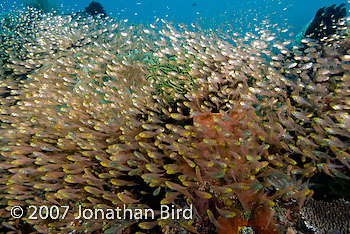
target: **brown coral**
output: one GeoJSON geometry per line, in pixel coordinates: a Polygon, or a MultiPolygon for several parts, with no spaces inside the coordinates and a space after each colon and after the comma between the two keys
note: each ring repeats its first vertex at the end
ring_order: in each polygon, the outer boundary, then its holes
{"type": "Polygon", "coordinates": [[[279,233],[275,227],[274,222],[272,218],[273,217],[271,211],[268,207],[259,205],[259,206],[255,207],[252,213],[252,217],[247,220],[242,218],[241,215],[237,215],[236,217],[229,219],[221,217],[220,216],[218,220],[221,226],[218,230],[218,234],[222,234],[226,233],[231,234],[237,234],[241,233],[242,228],[247,227],[251,227],[256,233],[263,234],[277,234],[279,233]]]}
{"type": "Polygon", "coordinates": [[[342,199],[330,202],[322,201],[318,201],[311,198],[305,205],[301,211],[302,216],[307,227],[311,229],[317,233],[323,234],[330,233],[337,233],[342,234],[349,233],[350,229],[350,203],[342,199]]]}

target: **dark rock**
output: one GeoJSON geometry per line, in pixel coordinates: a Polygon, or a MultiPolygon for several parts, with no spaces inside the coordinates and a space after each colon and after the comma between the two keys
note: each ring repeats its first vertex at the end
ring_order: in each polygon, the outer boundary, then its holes
{"type": "Polygon", "coordinates": [[[89,14],[93,16],[98,15],[106,16],[106,14],[104,10],[102,5],[99,2],[93,1],[88,5],[89,6],[85,8],[85,11],[89,14]]]}

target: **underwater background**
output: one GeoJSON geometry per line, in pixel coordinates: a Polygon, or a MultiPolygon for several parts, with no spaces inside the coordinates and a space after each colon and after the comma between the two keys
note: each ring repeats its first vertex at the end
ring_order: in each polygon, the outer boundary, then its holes
{"type": "MultiPolygon", "coordinates": [[[[344,0],[310,0],[306,1],[300,0],[220,0],[213,1],[207,0],[137,0],[130,0],[126,1],[122,0],[101,0],[100,2],[104,7],[108,15],[122,19],[129,19],[133,22],[152,23],[157,18],[163,18],[178,23],[190,24],[198,21],[202,27],[210,27],[214,28],[223,24],[231,24],[237,27],[237,31],[242,28],[245,31],[254,30],[254,25],[262,20],[266,18],[271,20],[273,24],[278,23],[280,27],[283,26],[290,28],[288,32],[294,35],[300,33],[307,23],[312,19],[319,8],[336,4],[338,5],[347,2],[344,0]]],[[[55,8],[67,13],[76,12],[85,8],[91,1],[89,0],[72,1],[68,0],[51,0],[57,7],[55,8]]],[[[23,6],[23,2],[19,0],[15,1],[0,1],[0,11],[7,11],[16,9],[23,6]]]]}

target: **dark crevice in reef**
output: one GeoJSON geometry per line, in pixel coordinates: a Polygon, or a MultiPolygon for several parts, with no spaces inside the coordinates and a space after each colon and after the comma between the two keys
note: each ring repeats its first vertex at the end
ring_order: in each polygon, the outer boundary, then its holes
{"type": "Polygon", "coordinates": [[[314,192],[313,198],[317,200],[323,200],[328,201],[337,200],[343,198],[349,201],[350,199],[350,193],[349,180],[330,176],[325,174],[317,174],[310,178],[311,189],[315,191],[314,192]]]}

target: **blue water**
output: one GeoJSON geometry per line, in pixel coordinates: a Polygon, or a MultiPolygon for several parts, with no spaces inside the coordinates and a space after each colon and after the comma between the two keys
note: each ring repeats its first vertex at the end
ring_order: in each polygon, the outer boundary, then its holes
{"type": "MultiPolygon", "coordinates": [[[[317,10],[321,7],[344,3],[347,0],[234,0],[217,0],[213,1],[205,0],[109,0],[97,0],[102,4],[109,15],[123,19],[128,19],[132,22],[152,23],[156,18],[162,18],[179,23],[182,22],[188,24],[195,22],[199,23],[205,27],[214,27],[221,24],[232,24],[237,31],[242,30],[253,29],[255,25],[266,18],[270,19],[272,24],[276,23],[281,28],[289,27],[288,33],[296,34],[300,32],[305,25],[313,18],[317,10]]],[[[49,0],[55,3],[61,11],[68,13],[84,9],[92,0],[81,0],[77,1],[67,0],[49,0]]],[[[0,7],[4,11],[21,7],[23,5],[21,0],[13,1],[8,1],[0,0],[0,7]]]]}

